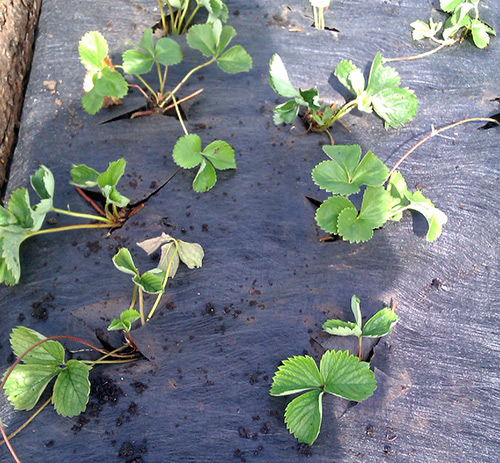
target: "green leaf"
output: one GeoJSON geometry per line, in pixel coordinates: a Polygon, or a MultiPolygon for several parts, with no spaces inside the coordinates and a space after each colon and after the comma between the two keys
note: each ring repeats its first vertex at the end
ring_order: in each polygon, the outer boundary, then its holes
{"type": "Polygon", "coordinates": [[[221,55],[222,53],[237,34],[235,29],[231,26],[224,26],[221,31],[218,41],[216,52],[217,55],[221,55]]]}
{"type": "Polygon", "coordinates": [[[52,401],[58,414],[67,417],[73,417],[85,411],[88,402],[90,391],[90,387],[89,374],[91,367],[80,361],[71,359],[67,362],[66,367],[59,375],[55,382],[52,401]]]}
{"type": "Polygon", "coordinates": [[[108,67],[104,67],[100,73],[100,75],[96,74],[93,78],[94,88],[97,93],[102,96],[107,96],[115,98],[123,98],[128,92],[128,84],[122,74],[117,71],[113,71],[108,67]]]}
{"type": "Polygon", "coordinates": [[[109,326],[107,328],[108,331],[119,330],[125,330],[126,332],[126,328],[122,321],[118,318],[114,318],[116,319],[113,319],[109,326]]]}
{"type": "Polygon", "coordinates": [[[161,38],[157,41],[155,52],[156,52],[156,61],[165,66],[175,65],[183,61],[183,55],[182,50],[179,44],[173,40],[165,37],[161,38]]]}
{"type": "Polygon", "coordinates": [[[336,194],[348,195],[359,192],[362,185],[375,186],[379,186],[383,184],[387,177],[389,170],[385,164],[370,150],[359,163],[362,148],[358,145],[327,145],[323,147],[324,152],[333,160],[329,161],[324,161],[316,166],[312,172],[314,182],[321,188],[336,194]]]}
{"type": "Polygon", "coordinates": [[[322,420],[322,397],[324,392],[320,390],[314,390],[305,393],[296,398],[289,403],[285,412],[285,422],[290,432],[301,442],[312,445],[319,434],[322,420]]]}
{"type": "Polygon", "coordinates": [[[33,176],[30,177],[32,187],[35,190],[42,200],[52,200],[54,193],[55,185],[54,178],[52,173],[49,169],[42,165],[33,176]]]}
{"type": "Polygon", "coordinates": [[[94,71],[98,70],[102,67],[102,62],[106,57],[108,53],[108,45],[103,35],[100,32],[92,31],[85,34],[80,41],[79,46],[79,50],[80,60],[87,70],[94,71]]]}
{"type": "Polygon", "coordinates": [[[451,13],[460,5],[465,1],[463,0],[440,0],[440,8],[444,11],[450,13],[451,13]]]}
{"type": "Polygon", "coordinates": [[[207,20],[207,23],[210,24],[217,20],[224,22],[228,20],[229,15],[229,11],[225,3],[220,0],[196,0],[205,5],[209,13],[207,20]]]}
{"type": "Polygon", "coordinates": [[[51,365],[35,364],[18,364],[14,369],[4,385],[8,399],[13,405],[15,409],[25,410],[29,410],[33,409],[43,392],[50,382],[61,370],[59,367],[51,365]]]}
{"type": "Polygon", "coordinates": [[[371,99],[375,112],[386,121],[386,125],[394,128],[405,124],[413,119],[417,113],[419,104],[418,100],[413,91],[406,88],[392,89],[387,88],[381,91],[371,97],[371,99]]]}
{"type": "Polygon", "coordinates": [[[364,91],[365,87],[365,80],[362,71],[349,60],[343,60],[337,67],[335,71],[335,75],[344,86],[352,93],[358,96],[364,91]]]}
{"type": "Polygon", "coordinates": [[[412,209],[422,214],[426,218],[429,227],[426,238],[428,242],[433,242],[441,235],[443,226],[447,223],[447,216],[441,211],[435,207],[431,200],[425,197],[420,191],[417,191],[412,194],[408,191],[407,197],[410,201],[409,209],[412,209]]]}
{"type": "Polygon", "coordinates": [[[161,254],[159,263],[157,267],[166,272],[169,270],[169,278],[174,278],[177,272],[179,265],[180,260],[178,250],[176,253],[176,245],[174,240],[165,244],[161,248],[161,254]]]}
{"type": "Polygon", "coordinates": [[[370,367],[369,363],[360,361],[356,356],[350,355],[348,351],[328,351],[322,356],[320,367],[321,374],[325,381],[325,391],[334,395],[359,402],[371,396],[377,387],[377,382],[374,374],[370,367]]]}
{"type": "Polygon", "coordinates": [[[111,162],[108,167],[106,171],[100,174],[97,179],[97,183],[101,189],[107,186],[115,187],[124,173],[127,162],[123,157],[117,161],[111,162]]]}
{"type": "Polygon", "coordinates": [[[319,93],[317,88],[313,87],[307,90],[299,89],[300,97],[295,99],[296,103],[306,106],[312,111],[317,111],[321,109],[321,106],[319,98],[319,93]]]}
{"type": "Polygon", "coordinates": [[[270,61],[270,85],[278,95],[288,98],[293,98],[301,96],[298,91],[291,83],[286,69],[281,58],[278,54],[274,54],[270,61]]]}
{"type": "Polygon", "coordinates": [[[8,285],[14,285],[18,283],[21,275],[21,269],[19,253],[20,244],[28,237],[28,230],[22,227],[15,225],[10,226],[0,228],[0,281],[8,285]]]}
{"type": "Polygon", "coordinates": [[[89,114],[93,115],[97,113],[102,107],[104,103],[104,97],[98,94],[94,86],[91,91],[87,92],[82,98],[82,106],[89,114]]]}
{"type": "Polygon", "coordinates": [[[137,310],[133,309],[128,309],[120,314],[120,319],[114,319],[107,329],[110,331],[113,330],[124,330],[130,332],[132,323],[139,319],[140,319],[141,315],[137,310]]]}
{"type": "Polygon", "coordinates": [[[300,109],[300,106],[293,100],[288,101],[288,102],[278,105],[274,108],[274,112],[273,119],[275,124],[278,125],[284,122],[288,123],[292,123],[297,117],[300,109]]]}
{"type": "Polygon", "coordinates": [[[130,252],[127,248],[121,248],[116,255],[112,259],[114,264],[117,269],[124,273],[129,274],[134,276],[139,275],[139,271],[136,266],[133,260],[132,256],[130,252]]]}
{"type": "Polygon", "coordinates": [[[108,203],[113,204],[121,208],[126,206],[129,204],[130,200],[119,192],[114,186],[106,185],[100,189],[101,191],[106,198],[108,203]]]}
{"type": "Polygon", "coordinates": [[[409,25],[413,28],[412,36],[413,40],[417,41],[426,38],[434,38],[441,28],[442,28],[443,24],[442,22],[435,23],[431,17],[428,24],[420,20],[415,21],[409,25]]]}
{"type": "Polygon", "coordinates": [[[323,379],[313,358],[309,356],[294,356],[282,362],[274,376],[270,394],[274,396],[282,396],[304,391],[310,389],[319,389],[323,384],[323,379]]]}
{"type": "Polygon", "coordinates": [[[338,219],[341,212],[348,208],[352,208],[357,214],[357,210],[352,202],[344,196],[332,196],[322,203],[321,206],[317,209],[315,218],[318,225],[325,231],[332,234],[337,235],[339,234],[338,229],[338,219]]]}
{"type": "Polygon", "coordinates": [[[354,295],[353,295],[351,299],[351,309],[355,317],[356,324],[359,329],[361,330],[362,326],[362,318],[360,306],[360,299],[354,295]]]}
{"type": "Polygon", "coordinates": [[[473,4],[468,2],[464,2],[455,9],[452,15],[446,22],[444,26],[443,37],[446,40],[454,36],[461,28],[465,27],[469,27],[472,22],[472,19],[468,12],[475,8],[473,4]]]}
{"type": "Polygon", "coordinates": [[[202,263],[204,256],[204,251],[201,245],[197,243],[189,243],[178,239],[178,244],[179,248],[178,253],[180,260],[190,269],[202,267],[202,263]]]}
{"type": "Polygon", "coordinates": [[[397,88],[401,85],[401,80],[399,75],[395,69],[391,67],[383,66],[383,56],[379,51],[372,62],[367,91],[372,96],[383,90],[390,88],[397,88]]]}
{"type": "Polygon", "coordinates": [[[193,189],[198,192],[204,192],[210,190],[215,184],[217,180],[216,172],[214,167],[211,162],[203,158],[201,162],[200,168],[193,182],[193,189]]]}
{"type": "Polygon", "coordinates": [[[149,28],[144,31],[143,36],[139,45],[137,46],[140,48],[149,54],[149,55],[154,56],[155,54],[155,48],[153,38],[153,28],[149,28]]]}
{"type": "Polygon", "coordinates": [[[361,336],[361,331],[356,323],[343,321],[338,319],[330,319],[325,322],[322,327],[324,331],[328,333],[333,335],[344,336],[361,336]]]}
{"type": "Polygon", "coordinates": [[[22,227],[27,229],[31,229],[34,224],[32,215],[32,211],[28,191],[26,188],[19,188],[12,193],[8,206],[10,213],[14,215],[17,220],[17,224],[22,227]]]}
{"type": "Polygon", "coordinates": [[[100,174],[96,170],[85,165],[84,164],[76,165],[73,164],[73,167],[70,172],[73,180],[70,183],[77,186],[85,188],[89,188],[98,185],[98,178],[100,174]]]}
{"type": "Polygon", "coordinates": [[[202,153],[204,157],[208,159],[216,169],[223,170],[230,169],[234,169],[238,166],[236,166],[234,150],[226,141],[216,140],[205,147],[202,153]]]}
{"type": "Polygon", "coordinates": [[[362,333],[363,337],[381,337],[386,335],[392,332],[393,326],[398,322],[399,318],[398,316],[392,308],[385,307],[368,320],[363,328],[363,332],[362,333]]]}
{"type": "Polygon", "coordinates": [[[240,45],[236,45],[231,48],[222,54],[217,60],[217,64],[224,72],[232,74],[243,72],[248,72],[252,68],[253,62],[252,58],[244,48],[240,45]]]}
{"type": "Polygon", "coordinates": [[[216,53],[216,45],[217,47],[216,37],[212,26],[208,24],[199,24],[191,27],[188,32],[186,37],[188,44],[190,47],[200,51],[204,56],[209,57],[213,57],[216,53]]]}
{"type": "MultiPolygon", "coordinates": [[[[27,364],[38,364],[55,367],[64,363],[65,355],[65,350],[61,343],[54,341],[46,341],[35,348],[23,357],[23,362],[27,364]]],[[[38,342],[47,338],[33,329],[22,326],[18,326],[12,330],[10,338],[10,343],[13,351],[17,358],[20,356],[32,346],[38,342]]]]}
{"type": "Polygon", "coordinates": [[[367,187],[363,199],[361,211],[358,213],[356,209],[348,208],[344,209],[339,215],[338,220],[338,234],[351,242],[359,242],[366,241],[372,238],[374,229],[382,226],[388,220],[392,207],[391,203],[392,199],[390,194],[385,190],[383,186],[378,187],[367,187]]]}
{"type": "Polygon", "coordinates": [[[473,40],[475,44],[478,48],[482,49],[489,45],[490,39],[489,34],[496,36],[495,31],[480,20],[473,20],[471,24],[471,29],[473,40]]]}
{"type": "Polygon", "coordinates": [[[195,167],[201,163],[203,159],[202,153],[202,142],[200,137],[195,134],[190,134],[179,138],[175,145],[173,152],[173,158],[176,164],[186,169],[195,167]]]}
{"type": "Polygon", "coordinates": [[[154,59],[151,55],[139,50],[131,49],[125,51],[122,58],[123,60],[123,68],[126,73],[132,75],[138,75],[145,74],[151,71],[154,64],[154,59]]]}
{"type": "Polygon", "coordinates": [[[165,271],[158,268],[156,268],[145,273],[141,276],[134,276],[133,281],[147,293],[152,294],[158,294],[164,292],[163,283],[165,276],[165,271]]]}

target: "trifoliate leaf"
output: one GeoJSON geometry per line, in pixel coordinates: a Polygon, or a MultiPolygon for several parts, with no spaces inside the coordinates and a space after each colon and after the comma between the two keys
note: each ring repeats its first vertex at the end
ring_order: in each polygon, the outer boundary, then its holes
{"type": "Polygon", "coordinates": [[[79,50],[80,60],[87,70],[96,71],[102,67],[102,62],[108,54],[108,45],[103,35],[100,32],[92,31],[85,34],[80,41],[79,46],[79,50]]]}
{"type": "Polygon", "coordinates": [[[376,113],[386,121],[386,125],[394,128],[405,124],[413,119],[417,113],[419,104],[418,100],[412,90],[405,88],[387,88],[379,91],[378,93],[371,95],[371,102],[376,113]]]}
{"type": "Polygon", "coordinates": [[[281,58],[278,54],[274,54],[270,61],[270,85],[278,95],[289,98],[299,97],[301,95],[298,91],[291,83],[286,69],[281,58]]]}
{"type": "Polygon", "coordinates": [[[204,251],[201,245],[197,243],[189,243],[178,239],[179,250],[178,251],[179,256],[182,261],[189,269],[198,268],[202,266],[202,262],[204,257],[204,251]]]}
{"type": "Polygon", "coordinates": [[[454,36],[461,28],[465,27],[469,27],[472,22],[472,19],[469,13],[474,7],[473,3],[465,2],[457,7],[454,11],[452,15],[446,22],[444,26],[443,37],[446,40],[454,36]]]}
{"type": "Polygon", "coordinates": [[[176,164],[183,168],[187,169],[195,167],[200,164],[203,159],[201,152],[202,150],[202,142],[200,137],[195,134],[190,134],[179,138],[175,145],[173,152],[173,158],[176,164]]]}
{"type": "Polygon", "coordinates": [[[432,38],[436,36],[436,35],[442,27],[443,23],[441,22],[435,23],[431,17],[428,24],[418,19],[409,25],[413,28],[412,35],[413,40],[417,41],[426,38],[432,38]]]}
{"type": "Polygon", "coordinates": [[[42,200],[52,200],[54,194],[55,184],[54,178],[52,173],[49,169],[44,166],[41,166],[34,175],[30,177],[32,187],[35,190],[42,200]]]}
{"type": "Polygon", "coordinates": [[[67,417],[73,417],[85,411],[88,402],[90,391],[90,387],[89,374],[91,367],[80,361],[71,359],[67,362],[66,367],[59,375],[55,382],[52,401],[58,414],[67,417]]]}
{"type": "Polygon", "coordinates": [[[313,87],[307,90],[299,89],[300,96],[295,99],[296,103],[306,106],[312,111],[316,111],[320,110],[322,106],[321,106],[319,98],[319,93],[317,88],[313,87]]]}
{"type": "Polygon", "coordinates": [[[446,12],[451,13],[461,4],[466,0],[440,0],[440,9],[446,12]]]}
{"type": "Polygon", "coordinates": [[[21,275],[21,270],[19,250],[21,244],[29,235],[26,228],[15,225],[11,225],[6,227],[0,227],[0,281],[8,285],[14,285],[18,283],[21,275]]]}
{"type": "Polygon", "coordinates": [[[383,66],[383,56],[379,51],[372,62],[369,80],[367,88],[367,92],[372,96],[385,89],[392,88],[397,88],[401,85],[401,80],[399,75],[395,69],[387,66],[383,66]]]}
{"type": "Polygon", "coordinates": [[[123,157],[117,161],[111,162],[108,167],[106,171],[100,174],[97,179],[97,183],[101,189],[107,186],[115,187],[123,175],[126,167],[127,162],[123,157]]]}
{"type": "Polygon", "coordinates": [[[270,394],[274,396],[282,396],[292,394],[310,389],[319,389],[323,384],[323,379],[313,358],[309,356],[294,356],[282,362],[274,376],[270,394]]]}
{"type": "Polygon", "coordinates": [[[70,183],[77,186],[86,188],[90,188],[97,185],[98,178],[100,174],[96,170],[85,165],[84,164],[76,165],[73,164],[73,167],[70,172],[73,180],[70,183]]]}
{"type": "Polygon", "coordinates": [[[447,223],[447,216],[441,211],[435,207],[431,200],[425,197],[420,191],[416,191],[414,194],[408,193],[407,197],[410,201],[408,208],[421,213],[427,220],[429,228],[426,237],[427,241],[432,242],[436,240],[441,235],[443,226],[447,223]]]}
{"type": "Polygon", "coordinates": [[[274,111],[273,120],[276,125],[278,125],[284,122],[288,123],[292,123],[297,117],[299,113],[300,107],[293,99],[288,102],[275,106],[274,111]]]}
{"type": "Polygon", "coordinates": [[[204,157],[208,158],[208,159],[216,169],[223,170],[230,169],[234,169],[238,166],[236,166],[234,150],[226,141],[216,140],[204,148],[202,153],[204,157]]]}
{"type": "Polygon", "coordinates": [[[314,390],[305,393],[296,398],[289,403],[285,412],[285,422],[290,432],[301,442],[312,445],[319,434],[322,420],[322,397],[324,392],[320,390],[314,390]]]}
{"type": "Polygon", "coordinates": [[[361,331],[356,323],[343,321],[338,319],[330,319],[324,323],[322,327],[324,331],[328,333],[333,335],[344,336],[361,336],[361,331]]]}
{"type": "Polygon", "coordinates": [[[331,234],[338,235],[338,218],[341,212],[348,208],[350,208],[357,212],[357,210],[352,202],[344,196],[332,196],[322,203],[321,206],[317,209],[315,218],[318,225],[325,231],[331,234]]]}
{"type": "Polygon", "coordinates": [[[356,356],[350,355],[348,351],[327,351],[321,359],[320,370],[325,382],[325,391],[330,393],[350,400],[361,401],[371,396],[377,387],[377,382],[374,374],[370,367],[369,363],[360,361],[356,356]]]}
{"type": "Polygon", "coordinates": [[[158,268],[145,272],[142,276],[134,276],[133,281],[147,293],[152,294],[156,294],[163,293],[164,291],[163,283],[165,278],[165,271],[158,268]]]}
{"type": "Polygon", "coordinates": [[[113,204],[121,208],[125,207],[129,204],[130,200],[119,192],[115,186],[106,185],[101,188],[101,192],[105,197],[108,203],[113,204]]]}
{"type": "Polygon", "coordinates": [[[121,330],[130,331],[132,323],[139,319],[140,319],[141,315],[137,310],[133,309],[128,309],[121,313],[119,319],[114,319],[107,329],[110,331],[113,330],[121,330]]]}
{"type": "Polygon", "coordinates": [[[381,337],[386,335],[392,332],[393,326],[398,322],[399,318],[393,309],[385,307],[368,320],[363,328],[363,332],[362,333],[363,337],[381,337]]]}
{"type": "MultiPolygon", "coordinates": [[[[63,345],[56,341],[46,341],[35,348],[23,357],[23,363],[57,366],[64,363],[65,355],[65,351],[63,345]]],[[[35,330],[22,326],[18,326],[12,330],[10,338],[10,344],[14,353],[17,357],[21,356],[25,351],[38,342],[47,338],[35,330]]]]}
{"type": "Polygon", "coordinates": [[[122,74],[117,71],[112,70],[108,67],[104,67],[101,72],[93,77],[94,88],[97,93],[102,96],[106,96],[114,98],[123,98],[128,92],[128,84],[122,74]]]}
{"type": "Polygon", "coordinates": [[[123,68],[126,73],[132,75],[138,75],[145,74],[151,71],[154,64],[154,58],[149,54],[139,50],[131,49],[125,51],[122,57],[123,63],[123,68]]]}
{"type": "Polygon", "coordinates": [[[231,26],[224,26],[222,29],[218,39],[216,54],[221,55],[226,48],[234,37],[237,35],[236,30],[231,26]]]}
{"type": "Polygon", "coordinates": [[[224,72],[232,74],[243,72],[248,72],[252,68],[253,62],[252,58],[244,48],[240,45],[236,45],[231,48],[222,54],[217,60],[217,64],[224,72]]]}
{"type": "Polygon", "coordinates": [[[33,409],[43,392],[50,382],[61,370],[58,366],[38,364],[18,364],[14,369],[4,385],[8,399],[16,409],[25,410],[29,410],[33,409]]]}
{"type": "MultiPolygon", "coordinates": [[[[228,8],[225,3],[220,0],[208,0],[209,7],[207,9],[209,13],[207,20],[207,23],[212,23],[217,20],[219,20],[223,22],[227,22],[229,16],[229,12],[228,8]]],[[[200,2],[205,3],[208,1],[206,0],[200,0],[200,2]]]]}
{"type": "Polygon", "coordinates": [[[357,96],[358,96],[364,91],[365,87],[365,80],[362,71],[349,60],[343,60],[337,67],[335,71],[335,75],[344,86],[352,93],[357,96]]]}
{"type": "Polygon", "coordinates": [[[217,180],[216,172],[214,167],[207,159],[202,159],[200,167],[198,172],[193,182],[193,189],[198,192],[204,192],[210,190],[215,184],[217,180]]]}
{"type": "Polygon", "coordinates": [[[353,295],[351,299],[351,309],[354,315],[357,327],[358,326],[361,330],[362,324],[362,318],[360,306],[360,300],[357,296],[353,295]]]}
{"type": "Polygon", "coordinates": [[[374,229],[380,227],[385,224],[389,217],[392,209],[392,199],[390,194],[381,186],[379,187],[367,187],[364,194],[361,211],[358,213],[356,209],[348,208],[344,209],[338,216],[338,234],[351,242],[358,242],[367,241],[372,238],[374,229]]]}
{"type": "Polygon", "coordinates": [[[180,63],[183,59],[183,55],[182,50],[179,44],[173,40],[165,37],[161,38],[157,41],[155,52],[156,54],[155,58],[161,65],[167,66],[174,65],[180,63]]]}
{"type": "Polygon", "coordinates": [[[10,213],[14,215],[17,220],[17,224],[22,227],[27,229],[31,229],[34,223],[33,221],[32,212],[28,190],[25,188],[19,188],[12,193],[8,206],[10,213]]]}
{"type": "Polygon", "coordinates": [[[113,263],[117,269],[124,273],[129,274],[134,276],[139,275],[139,271],[136,266],[133,260],[132,256],[130,252],[127,248],[121,248],[118,252],[112,259],[113,263]]]}
{"type": "Polygon", "coordinates": [[[473,40],[476,46],[481,49],[489,45],[490,39],[489,34],[495,36],[496,32],[490,27],[481,21],[479,20],[473,20],[471,24],[471,29],[473,40]]]}
{"type": "Polygon", "coordinates": [[[212,26],[208,24],[198,24],[191,27],[188,32],[186,37],[188,44],[190,47],[200,51],[203,55],[207,57],[211,57],[215,55],[217,42],[212,26]]]}
{"type": "Polygon", "coordinates": [[[373,186],[378,186],[384,184],[390,169],[376,156],[370,150],[359,163],[362,148],[358,145],[327,145],[323,147],[324,152],[333,160],[329,161],[324,161],[316,166],[312,172],[314,182],[321,188],[336,194],[349,195],[360,191],[360,186],[364,185],[373,186]]]}
{"type": "Polygon", "coordinates": [[[82,106],[89,114],[93,115],[97,113],[102,107],[104,103],[104,97],[99,94],[93,87],[89,92],[85,93],[85,94],[82,98],[82,106]]]}

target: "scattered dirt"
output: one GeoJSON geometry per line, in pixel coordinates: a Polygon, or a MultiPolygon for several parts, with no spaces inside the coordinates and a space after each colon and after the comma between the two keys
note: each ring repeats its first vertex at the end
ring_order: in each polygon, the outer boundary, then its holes
{"type": "Polygon", "coordinates": [[[118,386],[115,383],[111,378],[105,375],[99,375],[92,378],[91,383],[91,395],[95,397],[99,403],[99,404],[103,405],[109,403],[113,406],[115,406],[119,399],[119,397],[124,395],[123,390],[118,386]]]}
{"type": "Polygon", "coordinates": [[[55,298],[53,294],[48,293],[44,295],[41,301],[32,304],[33,309],[31,315],[35,318],[46,322],[49,316],[48,309],[56,308],[52,302],[55,298]]]}

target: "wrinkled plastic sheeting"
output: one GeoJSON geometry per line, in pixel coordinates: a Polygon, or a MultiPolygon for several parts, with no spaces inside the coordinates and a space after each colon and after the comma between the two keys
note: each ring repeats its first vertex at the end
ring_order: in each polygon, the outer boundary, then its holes
{"type": "MultiPolygon", "coordinates": [[[[440,240],[427,244],[418,217],[409,215],[376,231],[372,241],[355,246],[345,242],[319,243],[313,207],[306,198],[326,199],[311,180],[311,169],[325,158],[320,146],[329,142],[323,134],[302,134],[304,127],[274,127],[271,110],[279,99],[268,85],[268,62],[274,52],[280,53],[295,85],[307,88],[317,84],[326,101],[342,103],[348,95],[332,75],[337,64],[348,57],[367,72],[378,50],[387,58],[429,51],[433,44],[411,42],[410,21],[440,16],[427,1],[334,1],[326,17],[330,32],[312,29],[312,14],[308,1],[227,1],[237,39],[253,55],[254,67],[249,74],[225,75],[215,66],[192,78],[184,94],[203,87],[205,91],[188,107],[188,129],[202,136],[204,146],[217,138],[230,142],[236,150],[238,170],[218,173],[219,181],[211,192],[201,195],[190,190],[194,172],[181,172],[132,219],[107,239],[100,231],[39,236],[22,244],[23,274],[19,286],[2,289],[1,362],[8,367],[8,334],[20,322],[47,335],[73,334],[98,342],[110,320],[129,304],[133,289],[129,277],[115,270],[110,259],[120,246],[127,246],[143,271],[157,263],[133,243],[165,233],[203,245],[206,255],[202,269],[180,269],[152,322],[132,334],[148,359],[126,366],[98,367],[92,373],[93,381],[117,393],[93,393],[87,413],[69,420],[48,409],[13,442],[24,462],[46,460],[177,462],[302,461],[306,455],[316,462],[392,461],[496,461],[500,447],[497,432],[500,413],[497,328],[499,299],[498,248],[499,145],[498,130],[477,131],[477,124],[464,125],[424,144],[401,167],[411,189],[420,188],[450,219],[440,240]],[[349,319],[351,294],[359,296],[365,318],[395,299],[401,320],[392,333],[375,345],[372,363],[380,386],[373,397],[358,405],[325,396],[322,432],[312,448],[299,446],[282,421],[288,399],[268,396],[272,377],[282,359],[307,352],[318,359],[324,349],[341,347],[340,341],[320,333],[322,323],[331,317],[349,319]],[[33,318],[44,308],[48,319],[33,318]]],[[[120,156],[128,160],[122,193],[139,201],[176,170],[171,151],[182,130],[175,118],[159,116],[102,122],[145,103],[135,91],[123,107],[105,110],[92,118],[81,109],[83,70],[78,58],[78,40],[89,30],[102,30],[109,42],[112,58],[118,63],[127,42],[138,42],[143,31],[160,20],[153,1],[76,2],[45,0],[36,49],[8,191],[28,184],[28,178],[42,162],[56,174],[56,206],[91,211],[68,183],[71,165],[83,162],[99,170],[120,156]],[[58,83],[53,91],[45,81],[58,83]]],[[[333,127],[336,144],[360,143],[365,153],[369,148],[390,165],[432,129],[468,117],[497,113],[499,44],[494,38],[491,47],[480,52],[467,41],[423,60],[394,63],[405,85],[415,90],[421,102],[417,118],[402,129],[385,131],[382,121],[374,115],[353,112],[344,119],[351,132],[340,125],[333,127]]],[[[186,60],[169,71],[169,82],[176,82],[203,58],[180,38],[186,60]]],[[[29,415],[24,412],[14,412],[2,401],[2,418],[12,431],[29,415]]],[[[500,22],[493,0],[480,2],[484,19],[498,30],[500,22]]],[[[1,447],[2,460],[9,460],[7,450],[1,447]]],[[[60,226],[70,221],[57,217],[60,226]]],[[[109,342],[120,342],[114,333],[109,342]]]]}

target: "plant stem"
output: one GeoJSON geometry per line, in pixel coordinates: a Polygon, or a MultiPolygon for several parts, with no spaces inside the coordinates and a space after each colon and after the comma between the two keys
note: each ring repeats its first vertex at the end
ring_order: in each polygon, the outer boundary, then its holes
{"type": "Polygon", "coordinates": [[[325,26],[324,15],[324,8],[322,7],[320,7],[318,12],[319,28],[323,30],[324,30],[325,26]]]}
{"type": "Polygon", "coordinates": [[[314,7],[313,5],[313,9],[314,23],[316,28],[319,29],[318,18],[318,12],[317,7],[314,7]]]}
{"type": "Polygon", "coordinates": [[[107,223],[110,223],[110,220],[107,218],[91,214],[79,213],[61,209],[57,208],[52,208],[51,211],[54,212],[64,215],[92,220],[99,221],[107,223]]]}
{"type": "Polygon", "coordinates": [[[139,295],[139,310],[141,318],[141,324],[144,325],[146,321],[145,319],[144,312],[144,294],[143,289],[139,287],[138,289],[139,295]]]}
{"type": "Polygon", "coordinates": [[[390,171],[386,181],[390,178],[393,173],[395,172],[405,159],[411,155],[414,151],[424,143],[429,140],[433,137],[445,131],[463,124],[470,122],[493,122],[496,124],[500,124],[499,122],[494,119],[490,118],[475,117],[473,118],[468,118],[448,125],[436,130],[432,125],[432,129],[431,133],[422,139],[403,155],[390,171]]]}
{"type": "Polygon", "coordinates": [[[162,293],[159,293],[155,302],[147,317],[146,321],[149,321],[154,314],[159,304],[165,290],[166,286],[170,273],[173,262],[178,252],[179,247],[178,244],[177,240],[174,240],[174,241],[176,248],[172,256],[168,265],[164,280],[162,285],[164,290],[162,293]]]}
{"type": "Polygon", "coordinates": [[[431,50],[417,55],[401,57],[393,58],[384,58],[383,61],[384,63],[388,62],[408,60],[415,60],[419,59],[424,58],[433,54],[448,46],[455,44],[458,41],[454,39],[455,40],[446,41],[442,43],[437,47],[431,50]]]}
{"type": "MultiPolygon", "coordinates": [[[[177,104],[180,104],[184,102],[189,100],[189,99],[193,98],[203,92],[205,90],[202,88],[185,97],[177,101],[177,104]]],[[[175,107],[175,104],[172,104],[168,106],[162,109],[164,113],[170,109],[175,107]]]]}
{"type": "Polygon", "coordinates": [[[179,22],[177,26],[177,32],[178,34],[181,33],[181,30],[183,22],[187,13],[187,11],[189,7],[189,0],[187,0],[185,6],[184,10],[182,12],[179,22]]]}
{"type": "Polygon", "coordinates": [[[184,131],[185,135],[188,135],[189,133],[185,125],[177,103],[177,101],[174,95],[172,93],[172,99],[175,106],[175,109],[178,116],[179,121],[184,131]]]}
{"type": "Polygon", "coordinates": [[[156,93],[152,88],[140,75],[136,75],[136,76],[151,93],[154,97],[157,105],[158,103],[159,105],[158,97],[156,93]]]}
{"type": "MultiPolygon", "coordinates": [[[[168,66],[165,66],[165,69],[163,74],[163,78],[160,90],[161,97],[163,100],[164,87],[167,79],[168,71],[168,66]]],[[[158,64],[158,68],[159,68],[159,64],[157,63],[158,64]]]]}
{"type": "Polygon", "coordinates": [[[329,126],[333,125],[335,122],[343,117],[356,107],[358,105],[358,101],[359,100],[355,99],[344,105],[331,120],[329,124],[329,126]]]}
{"type": "Polygon", "coordinates": [[[186,74],[186,75],[179,83],[168,95],[164,101],[162,103],[162,108],[172,97],[192,75],[197,71],[211,64],[216,61],[217,57],[213,57],[212,59],[194,68],[186,74]]]}
{"type": "Polygon", "coordinates": [[[329,131],[328,129],[324,129],[326,130],[324,131],[328,136],[330,139],[330,140],[332,147],[335,143],[333,137],[329,131]]]}
{"type": "Polygon", "coordinates": [[[137,297],[138,287],[136,284],[134,288],[132,301],[131,303],[128,310],[134,309],[136,303],[137,297]]]}
{"type": "Polygon", "coordinates": [[[6,444],[11,454],[17,463],[21,463],[21,462],[19,458],[13,448],[10,442],[3,425],[0,420],[0,430],[6,444]]]}
{"type": "Polygon", "coordinates": [[[161,72],[161,68],[159,62],[156,62],[157,68],[158,77],[160,85],[160,90],[159,94],[161,95],[163,94],[164,82],[163,77],[161,72]]]}
{"type": "Polygon", "coordinates": [[[119,224],[110,222],[103,224],[90,224],[72,225],[48,229],[39,230],[34,232],[29,233],[28,236],[32,237],[33,236],[51,233],[73,230],[89,229],[108,228],[119,226],[119,224]]]}
{"type": "Polygon", "coordinates": [[[359,361],[362,361],[362,336],[359,336],[359,361]]]}
{"type": "Polygon", "coordinates": [[[186,22],[183,28],[182,29],[181,34],[184,34],[187,30],[187,29],[194,18],[194,17],[200,8],[201,7],[201,3],[198,3],[198,4],[195,9],[186,22]]]}
{"type": "Polygon", "coordinates": [[[163,5],[163,0],[158,0],[160,10],[161,14],[161,19],[164,30],[166,35],[168,35],[168,29],[166,23],[165,15],[163,5]]]}
{"type": "Polygon", "coordinates": [[[172,34],[174,34],[174,14],[173,9],[171,5],[170,0],[165,0],[167,1],[170,13],[170,17],[171,23],[172,34]]]}

